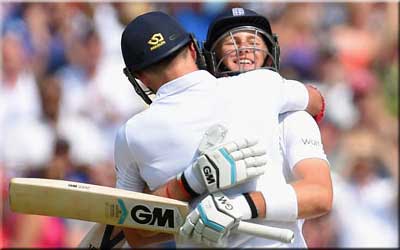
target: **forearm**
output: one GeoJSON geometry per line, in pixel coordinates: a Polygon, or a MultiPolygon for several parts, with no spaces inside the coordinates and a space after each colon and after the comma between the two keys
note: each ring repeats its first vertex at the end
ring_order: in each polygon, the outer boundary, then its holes
{"type": "Polygon", "coordinates": [[[174,178],[170,180],[165,184],[159,187],[153,191],[149,191],[150,194],[169,198],[184,201],[189,201],[193,198],[182,188],[182,184],[175,178],[174,178]]]}
{"type": "Polygon", "coordinates": [[[331,190],[323,185],[311,183],[304,181],[297,181],[291,184],[294,188],[296,192],[298,207],[298,218],[311,218],[320,216],[329,212],[331,208],[332,204],[332,198],[331,190]]]}
{"type": "Polygon", "coordinates": [[[323,185],[306,181],[307,180],[300,180],[286,185],[288,191],[291,187],[296,195],[288,195],[282,194],[282,197],[276,198],[279,194],[279,190],[277,190],[278,194],[273,194],[271,189],[270,197],[263,197],[268,194],[260,192],[254,192],[260,197],[257,199],[253,199],[259,213],[258,218],[266,218],[267,220],[290,221],[296,219],[302,219],[318,217],[327,213],[331,210],[332,204],[332,190],[325,184],[323,185]]]}
{"type": "Polygon", "coordinates": [[[251,199],[250,204],[252,201],[256,209],[257,217],[258,218],[265,218],[266,214],[266,203],[264,197],[262,193],[257,191],[252,192],[246,193],[248,194],[248,198],[246,199],[251,199]]]}
{"type": "Polygon", "coordinates": [[[265,218],[268,220],[278,220],[289,221],[294,219],[309,218],[317,217],[327,213],[331,210],[332,206],[333,195],[332,184],[329,167],[326,161],[314,158],[316,159],[306,159],[299,162],[296,166],[294,172],[297,178],[297,180],[290,183],[272,187],[257,193],[262,197],[254,200],[258,210],[263,211],[265,208],[265,218]]]}
{"type": "MultiPolygon", "coordinates": [[[[297,181],[290,184],[294,189],[296,193],[297,199],[297,219],[314,218],[323,215],[327,213],[331,210],[332,202],[332,195],[330,190],[324,186],[316,184],[308,183],[304,181],[297,181]]],[[[268,204],[266,204],[263,194],[260,192],[251,192],[250,195],[256,207],[258,214],[258,218],[265,218],[268,208],[268,204]]]]}
{"type": "Polygon", "coordinates": [[[297,220],[297,205],[298,207],[295,191],[292,186],[288,184],[283,183],[277,186],[276,185],[265,188],[264,186],[263,190],[250,192],[251,201],[247,197],[246,199],[252,214],[251,218],[262,218],[269,221],[286,221],[288,222],[297,220]],[[257,209],[252,208],[252,202],[257,209]],[[256,216],[254,216],[254,210],[256,210],[256,216]]]}

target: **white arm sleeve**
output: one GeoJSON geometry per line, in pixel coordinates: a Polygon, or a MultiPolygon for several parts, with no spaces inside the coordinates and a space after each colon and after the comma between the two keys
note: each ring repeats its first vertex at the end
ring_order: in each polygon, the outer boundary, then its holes
{"type": "Polygon", "coordinates": [[[134,158],[134,154],[129,148],[125,131],[126,127],[124,124],[119,130],[116,137],[115,143],[114,158],[115,162],[116,178],[116,188],[126,189],[131,191],[142,192],[145,185],[144,181],[140,176],[139,168],[134,158]]]}
{"type": "Polygon", "coordinates": [[[281,119],[282,132],[283,146],[285,150],[285,157],[292,171],[294,167],[301,160],[309,158],[318,158],[327,161],[329,166],[327,158],[322,145],[321,136],[318,125],[312,117],[306,111],[298,111],[296,112],[289,112],[281,115],[280,119],[281,119]]]}
{"type": "Polygon", "coordinates": [[[280,109],[280,113],[283,113],[289,111],[293,111],[304,110],[306,109],[308,105],[309,97],[307,89],[304,84],[294,80],[289,80],[283,79],[284,83],[280,85],[281,87],[282,95],[281,93],[282,99],[280,109]]]}
{"type": "Polygon", "coordinates": [[[273,186],[269,185],[261,191],[264,197],[265,202],[266,206],[266,215],[265,219],[271,221],[282,221],[293,222],[297,220],[298,214],[298,206],[296,193],[292,185],[288,184],[279,184],[273,186]]]}

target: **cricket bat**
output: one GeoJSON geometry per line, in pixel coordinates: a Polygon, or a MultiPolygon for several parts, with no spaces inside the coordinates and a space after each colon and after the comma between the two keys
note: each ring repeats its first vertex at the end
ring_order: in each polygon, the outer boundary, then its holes
{"type": "MultiPolygon", "coordinates": [[[[103,224],[161,232],[174,234],[179,232],[179,228],[183,223],[189,211],[188,203],[168,198],[120,189],[90,184],[61,180],[34,178],[12,178],[10,182],[9,194],[10,208],[15,212],[51,216],[97,222],[103,224]]],[[[272,227],[241,221],[237,229],[238,232],[280,241],[288,243],[293,241],[294,234],[291,230],[272,227]]]]}

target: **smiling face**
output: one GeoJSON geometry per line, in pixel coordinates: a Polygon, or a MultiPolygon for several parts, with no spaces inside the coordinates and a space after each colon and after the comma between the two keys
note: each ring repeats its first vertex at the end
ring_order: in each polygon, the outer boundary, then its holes
{"type": "Polygon", "coordinates": [[[223,64],[231,71],[238,71],[243,72],[256,69],[262,67],[267,56],[268,50],[266,45],[261,35],[253,30],[243,31],[231,32],[222,39],[217,46],[216,53],[218,58],[220,58],[220,62],[217,64],[223,64]]]}

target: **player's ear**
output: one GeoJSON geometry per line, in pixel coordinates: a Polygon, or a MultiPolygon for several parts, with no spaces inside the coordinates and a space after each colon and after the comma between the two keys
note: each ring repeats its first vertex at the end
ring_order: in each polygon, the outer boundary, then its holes
{"type": "Polygon", "coordinates": [[[189,51],[191,56],[195,61],[197,58],[197,51],[195,46],[193,42],[192,41],[189,45],[189,51]]]}
{"type": "Polygon", "coordinates": [[[146,87],[150,87],[148,85],[149,80],[148,75],[149,74],[144,71],[138,71],[140,72],[135,72],[135,78],[136,78],[141,81],[141,83],[145,85],[146,87]]]}
{"type": "Polygon", "coordinates": [[[142,79],[144,78],[145,74],[145,73],[141,71],[139,72],[135,72],[134,76],[137,80],[138,79],[143,82],[142,79]]]}

